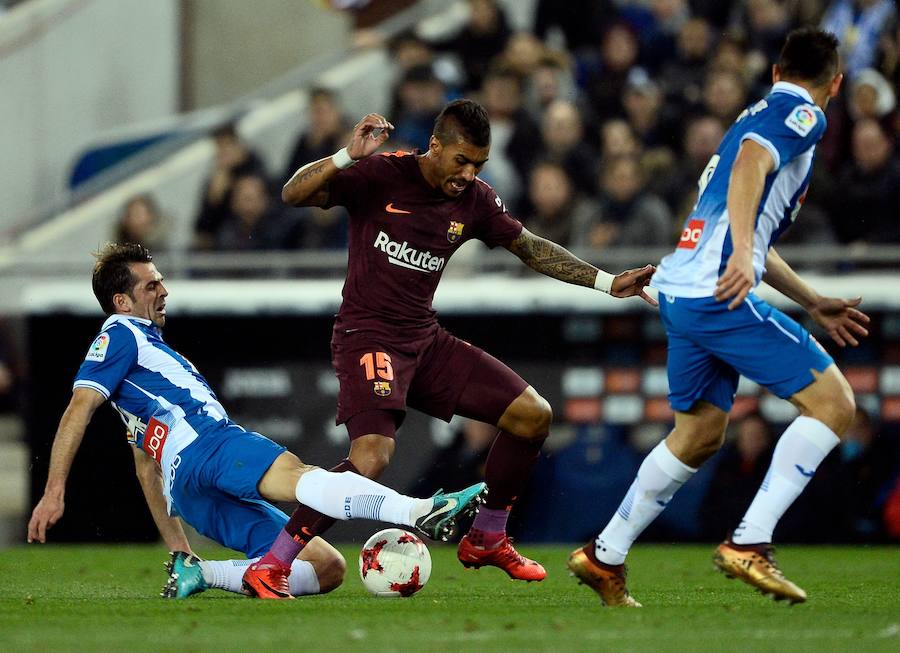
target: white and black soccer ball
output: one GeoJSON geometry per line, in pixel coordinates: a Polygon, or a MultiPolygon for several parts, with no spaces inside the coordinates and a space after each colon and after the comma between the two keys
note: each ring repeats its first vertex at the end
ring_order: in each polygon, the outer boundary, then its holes
{"type": "Polygon", "coordinates": [[[432,566],[430,553],[424,542],[416,535],[398,528],[391,528],[377,532],[369,538],[360,552],[359,561],[359,568],[361,580],[368,591],[377,597],[409,597],[422,589],[429,579],[432,566]]]}

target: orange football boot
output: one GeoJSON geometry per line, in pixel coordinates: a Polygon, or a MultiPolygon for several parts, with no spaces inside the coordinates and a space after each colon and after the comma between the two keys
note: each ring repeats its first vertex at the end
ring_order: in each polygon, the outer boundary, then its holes
{"type": "Polygon", "coordinates": [[[458,549],[458,558],[464,567],[477,569],[483,566],[495,566],[506,572],[512,579],[529,581],[542,581],[547,574],[543,566],[537,562],[527,558],[518,553],[512,545],[510,538],[505,537],[497,548],[484,548],[473,545],[467,534],[461,539],[458,549]]]}
{"type": "Polygon", "coordinates": [[[242,579],[243,592],[249,596],[264,599],[291,599],[295,598],[290,594],[289,577],[291,569],[272,564],[265,564],[258,562],[250,565],[245,572],[242,579]]]}

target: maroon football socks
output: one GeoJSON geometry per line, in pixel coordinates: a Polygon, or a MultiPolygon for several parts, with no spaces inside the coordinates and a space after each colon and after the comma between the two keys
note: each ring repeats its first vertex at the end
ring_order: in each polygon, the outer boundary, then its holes
{"type": "MultiPolygon", "coordinates": [[[[272,546],[259,562],[263,564],[276,564],[282,567],[289,567],[298,554],[312,538],[324,532],[334,524],[335,520],[300,503],[295,510],[284,528],[279,534],[272,546]]],[[[349,459],[345,459],[328,471],[335,472],[351,471],[359,474],[357,469],[349,459]]]]}
{"type": "Polygon", "coordinates": [[[513,503],[525,487],[538,458],[540,450],[546,438],[532,439],[519,438],[500,430],[486,459],[485,478],[489,491],[485,505],[479,511],[467,536],[473,545],[486,548],[494,548],[500,545],[505,537],[507,519],[513,503]]]}

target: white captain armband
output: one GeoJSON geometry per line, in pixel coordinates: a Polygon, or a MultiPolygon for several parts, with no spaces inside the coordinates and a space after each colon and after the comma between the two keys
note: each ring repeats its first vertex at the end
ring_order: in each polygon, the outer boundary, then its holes
{"type": "Polygon", "coordinates": [[[593,287],[597,290],[609,294],[611,293],[611,287],[615,276],[607,272],[598,269],[597,275],[595,279],[593,287]]]}

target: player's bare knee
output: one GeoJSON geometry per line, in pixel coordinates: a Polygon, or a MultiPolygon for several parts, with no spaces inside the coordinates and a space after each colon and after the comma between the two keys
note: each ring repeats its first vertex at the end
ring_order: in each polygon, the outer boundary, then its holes
{"type": "Polygon", "coordinates": [[[374,479],[381,475],[390,463],[395,447],[394,439],[381,436],[367,435],[353,441],[349,457],[352,463],[363,476],[374,479]]]}
{"type": "Polygon", "coordinates": [[[704,461],[713,455],[723,446],[725,439],[725,429],[718,432],[714,431],[704,434],[697,438],[695,454],[698,457],[703,459],[704,461]]]}
{"type": "Polygon", "coordinates": [[[815,382],[792,397],[792,401],[800,410],[802,414],[821,421],[837,435],[842,436],[852,422],[856,409],[856,403],[852,388],[847,380],[835,367],[827,370],[816,378],[815,382]]]}
{"type": "Polygon", "coordinates": [[[676,426],[667,438],[666,443],[670,450],[676,457],[687,465],[693,467],[698,467],[719,450],[724,443],[725,433],[728,421],[728,414],[710,404],[703,403],[696,406],[688,413],[677,413],[676,418],[676,426]]]}
{"type": "Polygon", "coordinates": [[[337,550],[333,550],[320,560],[316,566],[316,571],[321,593],[327,593],[334,590],[341,585],[345,576],[347,567],[344,557],[337,550]]]}
{"type": "Polygon", "coordinates": [[[840,437],[844,434],[852,422],[856,411],[856,403],[853,393],[848,384],[846,388],[839,388],[829,400],[821,403],[811,412],[811,416],[826,424],[836,434],[840,437]]]}
{"type": "Polygon", "coordinates": [[[517,437],[528,439],[542,439],[548,436],[553,417],[552,409],[549,403],[530,386],[526,391],[513,402],[504,414],[499,423],[500,428],[517,437]]]}
{"type": "Polygon", "coordinates": [[[531,438],[544,438],[548,436],[553,417],[552,409],[549,403],[541,396],[535,393],[529,404],[524,426],[523,437],[531,438]]]}

